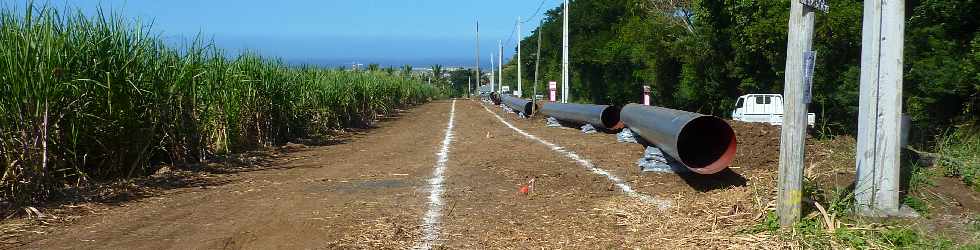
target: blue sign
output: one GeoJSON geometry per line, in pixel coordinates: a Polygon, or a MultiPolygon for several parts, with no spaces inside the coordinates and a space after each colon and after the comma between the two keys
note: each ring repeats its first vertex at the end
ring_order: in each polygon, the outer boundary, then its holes
{"type": "Polygon", "coordinates": [[[804,103],[809,104],[812,100],[812,93],[813,77],[815,69],[816,51],[808,51],[804,53],[803,75],[804,87],[804,103]]]}

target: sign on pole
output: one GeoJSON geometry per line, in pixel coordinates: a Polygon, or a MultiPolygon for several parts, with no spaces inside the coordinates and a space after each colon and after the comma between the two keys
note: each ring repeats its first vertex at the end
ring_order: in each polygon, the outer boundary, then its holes
{"type": "Polygon", "coordinates": [[[800,0],[800,4],[801,3],[808,7],[813,8],[820,11],[825,13],[829,12],[829,6],[826,1],[827,0],[800,0]]]}
{"type": "Polygon", "coordinates": [[[803,79],[804,83],[804,103],[808,104],[812,103],[812,94],[813,76],[815,68],[816,56],[816,51],[808,51],[804,53],[804,75],[803,79]]]}

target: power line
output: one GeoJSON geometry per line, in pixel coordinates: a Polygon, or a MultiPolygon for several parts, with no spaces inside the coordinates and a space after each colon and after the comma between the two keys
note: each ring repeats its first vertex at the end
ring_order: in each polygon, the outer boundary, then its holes
{"type": "Polygon", "coordinates": [[[542,0],[534,14],[530,15],[531,17],[527,19],[525,19],[529,21],[532,20],[537,17],[538,13],[539,14],[547,0],[542,0]]]}
{"type": "Polygon", "coordinates": [[[515,21],[514,25],[512,28],[512,30],[508,38],[504,44],[504,46],[510,46],[510,44],[513,38],[514,38],[514,34],[516,33],[516,29],[518,24],[518,21],[515,21]]]}
{"type": "Polygon", "coordinates": [[[508,47],[512,45],[513,39],[515,36],[516,30],[519,23],[523,23],[525,19],[527,21],[528,21],[532,20],[538,16],[543,8],[543,6],[550,0],[542,0],[537,8],[531,16],[531,18],[524,19],[516,21],[515,22],[513,26],[509,36],[505,43],[504,42],[503,46],[508,47]]]}

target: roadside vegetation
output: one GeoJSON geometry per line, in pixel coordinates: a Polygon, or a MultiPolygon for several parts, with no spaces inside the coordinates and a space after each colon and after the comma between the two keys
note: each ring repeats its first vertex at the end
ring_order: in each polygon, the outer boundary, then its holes
{"type": "MultiPolygon", "coordinates": [[[[609,104],[640,102],[642,85],[651,85],[653,105],[728,117],[738,96],[753,93],[782,93],[790,0],[737,1],[577,0],[571,2],[569,27],[571,35],[571,96],[574,102],[609,104]]],[[[972,0],[949,1],[907,1],[903,110],[912,120],[910,145],[923,151],[905,152],[912,158],[904,168],[913,170],[904,203],[928,216],[933,206],[948,206],[925,196],[920,190],[927,188],[934,178],[954,177],[980,192],[980,127],[980,42],[980,2],[972,0]]],[[[810,110],[819,116],[814,134],[820,141],[833,143],[839,138],[852,138],[857,130],[860,72],[862,0],[832,1],[830,13],[816,13],[813,49],[818,53],[810,110]]],[[[912,248],[917,249],[954,248],[956,244],[912,223],[866,221],[851,215],[852,197],[846,183],[832,183],[826,178],[808,179],[811,214],[789,232],[777,231],[775,218],[759,219],[758,232],[771,232],[796,246],[811,248],[912,248]],[[823,204],[825,212],[818,211],[813,202],[823,204]]],[[[525,60],[512,60],[504,65],[503,83],[516,84],[516,64],[521,62],[523,69],[534,69],[538,37],[542,40],[539,90],[545,90],[547,81],[559,79],[561,66],[562,8],[558,7],[546,12],[542,25],[521,41],[525,60]]],[[[853,149],[840,148],[830,154],[850,153],[838,161],[830,163],[832,170],[808,167],[808,175],[836,176],[840,173],[853,174],[853,149]]],[[[523,70],[524,89],[531,89],[534,70],[523,70]]]]}
{"type": "MultiPolygon", "coordinates": [[[[948,169],[938,162],[939,154],[929,154],[929,158],[916,158],[913,152],[907,152],[904,161],[902,204],[918,213],[918,218],[870,218],[860,216],[854,212],[854,200],[852,183],[856,172],[853,166],[856,143],[855,138],[845,135],[832,138],[813,138],[808,144],[808,159],[804,182],[803,219],[790,228],[780,228],[773,203],[754,225],[732,236],[736,237],[765,235],[774,249],[974,249],[980,248],[980,230],[976,205],[959,203],[973,203],[977,201],[959,200],[963,196],[949,194],[954,193],[971,193],[972,187],[965,185],[956,185],[959,181],[959,176],[947,174],[948,169]],[[938,163],[929,164],[930,160],[938,163]]],[[[768,187],[756,190],[758,196],[771,196],[776,192],[768,187]]]]}
{"type": "MultiPolygon", "coordinates": [[[[720,116],[729,116],[739,95],[758,93],[783,93],[783,87],[790,0],[737,1],[577,0],[570,3],[571,96],[575,102],[622,104],[641,101],[642,85],[652,86],[651,99],[654,105],[720,116]]],[[[903,86],[904,110],[913,120],[912,142],[921,146],[933,146],[937,136],[956,126],[975,123],[980,117],[980,48],[980,5],[976,0],[935,1],[910,1],[906,9],[905,65],[903,86]]],[[[832,1],[830,13],[816,13],[813,49],[818,53],[810,112],[817,113],[821,132],[828,135],[851,134],[856,132],[861,44],[862,0],[832,1]]],[[[542,24],[522,41],[523,69],[534,69],[538,35],[542,39],[539,90],[547,90],[547,81],[560,78],[562,21],[561,6],[547,11],[542,24]]],[[[516,60],[511,60],[504,65],[503,84],[516,84],[516,60]]],[[[524,89],[530,89],[535,70],[523,70],[524,89]]]]}
{"type": "Polygon", "coordinates": [[[233,55],[202,39],[185,42],[181,47],[167,43],[146,23],[101,11],[93,16],[86,16],[79,10],[61,10],[29,3],[25,9],[3,8],[0,12],[0,162],[3,172],[0,182],[0,208],[39,204],[61,188],[82,185],[95,181],[134,177],[151,173],[156,162],[178,165],[200,163],[221,155],[283,144],[299,138],[313,138],[341,128],[369,126],[377,117],[408,105],[419,104],[440,97],[442,89],[427,84],[420,78],[398,72],[330,70],[313,66],[291,67],[279,60],[247,52],[233,55]]]}
{"type": "Polygon", "coordinates": [[[938,141],[935,164],[941,166],[946,176],[960,178],[975,191],[980,192],[980,133],[970,131],[961,128],[940,137],[938,141]]]}
{"type": "MultiPolygon", "coordinates": [[[[952,249],[967,248],[971,246],[957,246],[954,241],[935,234],[930,234],[917,228],[912,221],[900,220],[877,220],[858,217],[853,212],[854,198],[851,191],[844,188],[827,189],[808,181],[805,185],[807,189],[805,204],[810,213],[788,230],[782,230],[779,225],[778,218],[773,210],[767,214],[766,218],[746,233],[766,232],[782,242],[783,246],[807,249],[952,249]]],[[[905,203],[924,216],[928,213],[917,198],[909,196],[905,203]]]]}

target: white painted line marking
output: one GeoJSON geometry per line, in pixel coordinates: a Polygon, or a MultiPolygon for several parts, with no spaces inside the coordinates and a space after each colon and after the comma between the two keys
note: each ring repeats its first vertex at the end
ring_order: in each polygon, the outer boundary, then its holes
{"type": "Polygon", "coordinates": [[[450,145],[454,137],[453,132],[456,100],[453,100],[450,111],[450,115],[444,138],[440,149],[437,155],[437,161],[434,167],[433,175],[429,180],[430,191],[428,209],[423,219],[422,230],[423,236],[414,248],[417,249],[431,249],[433,244],[439,237],[443,203],[441,196],[443,193],[444,174],[448,160],[450,145]]]}
{"type": "Polygon", "coordinates": [[[587,159],[583,158],[573,151],[565,149],[557,145],[539,138],[520,129],[508,122],[503,118],[485,106],[483,106],[485,110],[495,116],[501,122],[505,125],[528,138],[541,143],[575,161],[580,165],[593,173],[604,176],[611,181],[628,196],[636,198],[646,203],[655,205],[662,211],[670,208],[672,203],[668,200],[664,200],[634,191],[633,188],[620,178],[605,170],[597,167],[587,159]]]}

